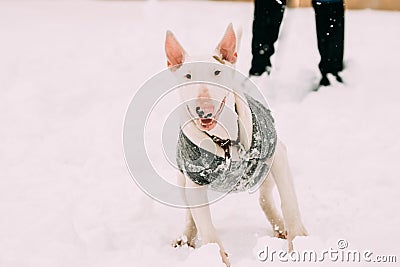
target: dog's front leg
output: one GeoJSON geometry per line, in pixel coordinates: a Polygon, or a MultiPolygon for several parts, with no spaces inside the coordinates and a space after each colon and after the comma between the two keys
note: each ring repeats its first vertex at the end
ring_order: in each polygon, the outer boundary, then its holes
{"type": "MultiPolygon", "coordinates": [[[[172,246],[174,247],[178,247],[186,245],[195,248],[195,244],[197,235],[197,229],[190,210],[188,207],[186,210],[186,222],[185,228],[183,233],[180,237],[173,241],[172,246]]],[[[183,173],[179,171],[177,177],[177,184],[182,188],[181,193],[183,198],[187,205],[186,195],[185,193],[186,179],[183,173]]]]}
{"type": "MultiPolygon", "coordinates": [[[[229,267],[230,264],[227,253],[226,253],[221,241],[217,234],[216,230],[212,222],[211,216],[210,209],[208,204],[198,207],[191,207],[190,210],[201,239],[203,245],[210,243],[214,243],[218,244],[220,251],[220,255],[224,263],[229,267]]],[[[191,189],[186,191],[186,199],[189,205],[194,206],[190,204],[197,203],[208,203],[207,190],[206,186],[201,186],[196,184],[188,178],[186,178],[186,187],[196,188],[195,190],[191,189]]]]}
{"type": "Polygon", "coordinates": [[[284,219],[285,227],[287,231],[287,236],[289,244],[289,250],[292,251],[293,249],[293,239],[297,236],[306,236],[307,232],[303,225],[301,218],[296,195],[293,183],[292,175],[289,166],[286,147],[279,139],[278,141],[275,154],[274,161],[272,165],[272,173],[280,195],[281,201],[282,212],[284,219]]]}

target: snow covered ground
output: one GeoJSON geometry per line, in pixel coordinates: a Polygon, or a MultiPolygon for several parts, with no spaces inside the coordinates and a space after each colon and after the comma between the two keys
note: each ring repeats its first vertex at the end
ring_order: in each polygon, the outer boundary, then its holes
{"type": "MultiPolygon", "coordinates": [[[[184,2],[75,1],[65,2],[1,1],[0,6],[0,267],[57,266],[221,266],[214,246],[206,246],[194,251],[187,248],[172,249],[169,242],[183,230],[183,210],[167,207],[148,198],[136,185],[129,175],[125,165],[122,149],[122,126],[125,111],[134,93],[145,80],[165,67],[163,44],[166,29],[172,29],[190,53],[199,43],[213,48],[229,22],[242,26],[243,36],[237,69],[247,73],[251,59],[250,52],[252,5],[248,3],[184,2]]],[[[297,248],[323,250],[336,247],[337,239],[345,239],[353,250],[371,250],[376,255],[397,255],[399,261],[400,215],[398,159],[400,155],[400,94],[398,82],[400,35],[400,13],[373,11],[348,11],[346,15],[345,85],[335,84],[316,93],[307,93],[318,80],[316,36],[312,9],[287,10],[271,76],[263,82],[263,90],[273,110],[280,136],[287,143],[303,220],[311,236],[295,240],[297,248]]],[[[270,249],[286,249],[286,242],[272,238],[272,232],[257,203],[257,194],[242,193],[227,197],[212,205],[215,224],[230,255],[232,266],[260,266],[268,264],[257,259],[258,251],[268,245],[270,249]]]]}

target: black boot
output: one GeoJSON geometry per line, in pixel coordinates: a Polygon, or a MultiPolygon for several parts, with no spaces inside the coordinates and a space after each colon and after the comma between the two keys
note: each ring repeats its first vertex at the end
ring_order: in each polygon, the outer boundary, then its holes
{"type": "Polygon", "coordinates": [[[339,83],[343,83],[343,79],[341,77],[338,73],[334,73],[334,75],[336,78],[336,79],[339,83]]]}
{"type": "Polygon", "coordinates": [[[330,83],[329,79],[328,79],[326,74],[323,74],[319,84],[321,86],[329,86],[330,84],[330,83]]]}
{"type": "Polygon", "coordinates": [[[341,77],[336,74],[343,70],[344,37],[344,6],[342,0],[337,1],[323,1],[313,0],[313,7],[315,12],[316,28],[317,32],[318,48],[321,59],[319,64],[319,68],[322,74],[332,73],[340,83],[342,81],[341,77]]]}
{"type": "Polygon", "coordinates": [[[253,58],[250,71],[249,70],[249,75],[252,76],[261,76],[265,71],[269,76],[271,69],[271,63],[269,58],[265,59],[264,57],[261,61],[256,61],[255,58],[253,58]]]}

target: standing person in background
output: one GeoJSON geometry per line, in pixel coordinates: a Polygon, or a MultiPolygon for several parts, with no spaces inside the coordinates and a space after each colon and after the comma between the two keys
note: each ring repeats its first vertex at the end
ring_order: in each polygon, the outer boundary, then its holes
{"type": "Polygon", "coordinates": [[[321,86],[326,86],[331,85],[326,75],[330,73],[333,74],[338,82],[343,82],[338,73],[343,70],[344,37],[344,5],[343,0],[313,0],[312,2],[315,13],[316,27],[317,32],[318,48],[321,59],[319,64],[319,68],[322,76],[320,83],[321,86]]]}
{"type": "Polygon", "coordinates": [[[274,43],[278,40],[279,31],[283,16],[286,4],[286,0],[255,0],[253,27],[252,31],[253,35],[252,42],[252,53],[253,57],[249,74],[255,76],[260,76],[265,72],[270,73],[271,65],[270,58],[274,53],[274,43]]]}
{"type": "MultiPolygon", "coordinates": [[[[312,0],[313,7],[315,12],[318,46],[319,53],[321,57],[319,67],[322,77],[320,85],[324,86],[331,85],[327,76],[330,73],[334,75],[339,82],[343,82],[338,73],[343,70],[344,32],[344,7],[343,0],[312,0]]],[[[286,5],[286,0],[255,0],[255,4],[253,26],[252,51],[252,57],[251,68],[249,72],[249,76],[260,76],[265,72],[270,73],[271,67],[270,57],[275,53],[274,44],[277,40],[286,5]]]]}

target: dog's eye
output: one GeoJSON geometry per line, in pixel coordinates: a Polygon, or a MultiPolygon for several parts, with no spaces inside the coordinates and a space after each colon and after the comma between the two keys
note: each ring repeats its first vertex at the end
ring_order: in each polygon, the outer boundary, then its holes
{"type": "Polygon", "coordinates": [[[219,70],[217,70],[214,72],[215,76],[217,76],[222,72],[219,70]]]}
{"type": "Polygon", "coordinates": [[[192,78],[191,74],[187,73],[189,74],[186,74],[185,76],[187,79],[191,79],[192,78]]]}

